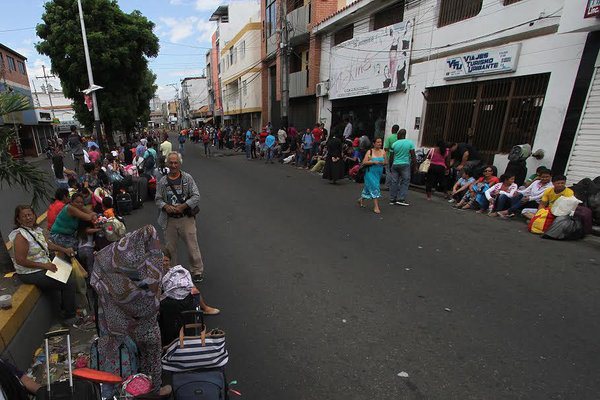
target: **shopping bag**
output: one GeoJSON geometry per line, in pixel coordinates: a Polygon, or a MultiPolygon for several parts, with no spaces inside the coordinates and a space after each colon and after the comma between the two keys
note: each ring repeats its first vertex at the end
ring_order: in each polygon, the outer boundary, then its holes
{"type": "Polygon", "coordinates": [[[544,208],[537,211],[534,217],[529,221],[528,228],[529,232],[536,234],[542,234],[548,230],[552,224],[555,218],[555,216],[551,213],[549,208],[544,208]]]}

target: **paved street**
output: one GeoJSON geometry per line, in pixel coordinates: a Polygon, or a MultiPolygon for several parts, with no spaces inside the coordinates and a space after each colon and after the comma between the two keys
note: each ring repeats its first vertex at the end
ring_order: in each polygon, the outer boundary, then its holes
{"type": "MultiPolygon", "coordinates": [[[[600,388],[596,371],[598,357],[600,252],[593,242],[550,242],[527,233],[524,224],[453,210],[441,198],[427,203],[422,193],[410,192],[411,208],[383,206],[381,216],[355,206],[361,186],[348,182],[334,187],[313,174],[285,166],[246,161],[244,156],[200,158],[200,146],[188,146],[182,168],[195,176],[203,196],[198,221],[200,241],[206,266],[206,281],[201,288],[209,304],[222,308],[222,315],[208,319],[208,327],[221,327],[227,332],[230,355],[227,378],[238,380],[237,390],[250,399],[595,399],[600,388]],[[408,378],[396,376],[406,371],[408,378]]],[[[130,229],[157,219],[154,204],[148,203],[126,220],[130,229]]]]}
{"type": "Polygon", "coordinates": [[[243,156],[201,159],[199,146],[185,155],[183,167],[195,175],[203,197],[199,225],[200,239],[208,277],[202,289],[208,300],[223,310],[222,315],[209,321],[209,327],[220,326],[228,333],[230,354],[229,378],[239,380],[238,389],[249,399],[595,399],[600,388],[596,374],[600,314],[597,307],[600,252],[592,243],[550,242],[525,232],[525,224],[493,220],[488,217],[452,210],[441,199],[428,204],[421,193],[411,193],[411,208],[383,207],[381,217],[354,205],[361,186],[349,182],[335,187],[315,175],[289,167],[246,161],[243,156]],[[402,370],[409,374],[408,378],[397,377],[402,370]]]}

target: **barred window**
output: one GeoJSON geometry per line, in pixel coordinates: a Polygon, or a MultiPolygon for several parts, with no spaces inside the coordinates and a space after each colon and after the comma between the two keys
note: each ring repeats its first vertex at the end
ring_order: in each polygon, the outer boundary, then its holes
{"type": "Polygon", "coordinates": [[[514,145],[528,143],[533,145],[543,105],[550,74],[535,75],[429,88],[427,90],[427,104],[422,143],[423,146],[434,146],[439,139],[448,142],[468,142],[478,148],[484,160],[490,163],[496,153],[508,153],[514,145]]]}
{"type": "Polygon", "coordinates": [[[482,8],[483,0],[442,0],[440,5],[438,27],[441,27],[455,23],[478,15],[482,8]]]}

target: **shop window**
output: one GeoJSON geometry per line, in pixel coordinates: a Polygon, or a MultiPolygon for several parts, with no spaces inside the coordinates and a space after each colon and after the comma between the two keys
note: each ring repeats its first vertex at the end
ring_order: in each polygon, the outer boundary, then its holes
{"type": "Polygon", "coordinates": [[[423,146],[433,146],[439,140],[450,142],[469,142],[479,149],[486,162],[493,162],[493,156],[498,153],[508,153],[514,145],[527,143],[533,144],[538,126],[550,74],[540,74],[528,76],[430,88],[426,92],[427,107],[423,132],[423,146]]]}
{"type": "Polygon", "coordinates": [[[522,0],[504,0],[504,6],[505,6],[509,5],[514,4],[521,1],[522,0]]]}
{"type": "Polygon", "coordinates": [[[404,0],[397,2],[393,5],[375,14],[373,18],[373,30],[375,30],[398,23],[403,21],[405,2],[404,0]]]}
{"type": "Polygon", "coordinates": [[[25,65],[22,61],[18,61],[17,63],[19,71],[21,74],[26,75],[26,72],[25,65]]]}
{"type": "Polygon", "coordinates": [[[337,45],[349,40],[353,38],[353,30],[354,26],[351,24],[335,32],[334,37],[334,45],[337,45]]]}
{"type": "Polygon", "coordinates": [[[276,29],[276,20],[277,16],[276,9],[276,0],[266,0],[265,16],[266,26],[265,26],[267,38],[271,36],[275,33],[276,29]]]}
{"type": "Polygon", "coordinates": [[[15,60],[13,57],[9,56],[5,57],[7,58],[8,67],[9,71],[16,71],[16,67],[15,60]]]}
{"type": "Polygon", "coordinates": [[[482,8],[483,0],[441,0],[439,14],[438,27],[441,27],[455,23],[478,15],[482,8]]]}

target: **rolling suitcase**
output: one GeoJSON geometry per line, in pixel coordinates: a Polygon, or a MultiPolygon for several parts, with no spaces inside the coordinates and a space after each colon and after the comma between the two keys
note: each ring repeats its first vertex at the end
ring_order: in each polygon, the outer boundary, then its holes
{"type": "Polygon", "coordinates": [[[119,215],[127,215],[131,214],[133,208],[132,201],[132,196],[128,193],[120,193],[115,196],[116,202],[117,211],[119,215]]]}
{"type": "Polygon", "coordinates": [[[223,400],[227,399],[227,386],[224,372],[220,369],[214,370],[200,370],[192,372],[174,373],[172,379],[174,400],[223,400]]]}
{"type": "Polygon", "coordinates": [[[36,394],[36,400],[101,400],[100,386],[96,383],[91,382],[75,378],[73,378],[71,362],[67,362],[69,371],[69,377],[68,381],[64,381],[51,383],[50,374],[49,339],[53,337],[67,336],[67,360],[71,361],[71,340],[69,329],[56,330],[58,331],[48,332],[45,335],[46,366],[47,382],[47,386],[41,387],[36,394]]]}
{"type": "Polygon", "coordinates": [[[134,179],[134,186],[137,186],[137,190],[139,198],[142,203],[146,202],[148,199],[148,180],[147,176],[143,175],[140,176],[134,179]]]}

